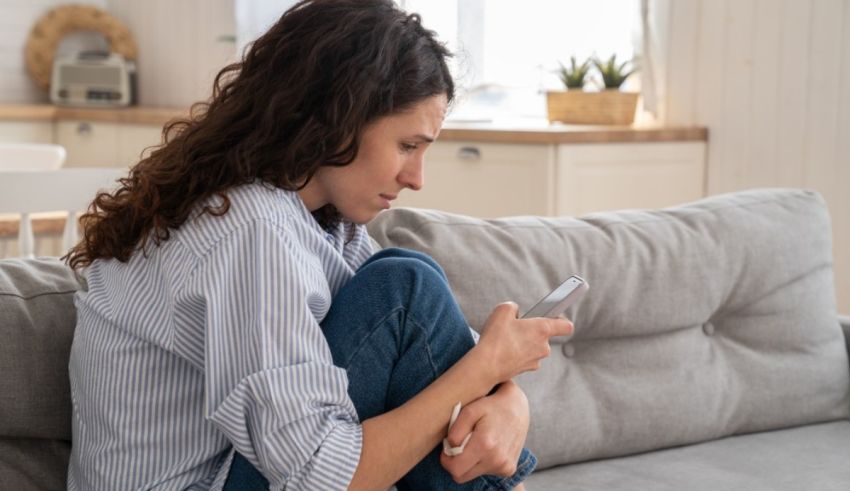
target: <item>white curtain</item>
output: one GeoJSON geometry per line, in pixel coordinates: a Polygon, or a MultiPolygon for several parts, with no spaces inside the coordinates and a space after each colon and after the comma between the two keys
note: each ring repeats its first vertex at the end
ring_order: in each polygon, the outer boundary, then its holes
{"type": "Polygon", "coordinates": [[[235,12],[237,32],[236,37],[237,54],[240,58],[244,48],[262,34],[278,20],[283,13],[297,2],[297,0],[235,0],[235,12]]]}
{"type": "Polygon", "coordinates": [[[660,108],[664,89],[660,76],[663,72],[663,58],[659,46],[660,28],[664,23],[660,21],[665,11],[665,5],[649,0],[640,0],[640,33],[637,45],[637,55],[640,60],[640,78],[643,109],[658,120],[661,112],[660,108]]]}

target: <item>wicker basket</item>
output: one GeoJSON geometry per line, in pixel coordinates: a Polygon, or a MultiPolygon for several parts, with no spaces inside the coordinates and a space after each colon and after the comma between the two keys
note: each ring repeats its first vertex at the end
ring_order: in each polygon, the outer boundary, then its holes
{"type": "Polygon", "coordinates": [[[630,125],[634,120],[638,97],[638,93],[615,90],[606,90],[598,92],[587,92],[577,90],[573,91],[553,91],[547,92],[547,111],[549,121],[576,124],[630,125]]]}
{"type": "Polygon", "coordinates": [[[49,88],[53,62],[58,45],[65,35],[75,31],[94,31],[104,36],[110,45],[110,51],[119,53],[129,60],[136,60],[137,46],[128,28],[117,19],[106,12],[94,6],[75,4],[59,5],[39,18],[32,28],[26,43],[24,55],[27,69],[38,86],[45,90],[49,88]]]}

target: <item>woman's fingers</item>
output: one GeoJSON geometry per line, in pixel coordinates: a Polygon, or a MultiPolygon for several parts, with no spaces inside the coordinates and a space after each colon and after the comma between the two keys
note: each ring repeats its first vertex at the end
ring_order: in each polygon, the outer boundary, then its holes
{"type": "Polygon", "coordinates": [[[548,323],[549,333],[549,337],[556,336],[565,336],[570,335],[574,332],[574,327],[573,323],[569,320],[560,316],[559,318],[549,319],[549,325],[548,323]]]}
{"type": "Polygon", "coordinates": [[[504,381],[521,373],[539,368],[540,361],[550,355],[549,340],[555,336],[568,336],[573,334],[574,328],[572,322],[564,317],[550,318],[517,319],[518,307],[515,302],[503,302],[495,307],[485,324],[479,346],[487,352],[490,360],[499,360],[495,367],[500,381],[504,381]]]}
{"type": "Polygon", "coordinates": [[[461,445],[464,439],[468,435],[472,432],[476,424],[483,414],[478,409],[478,405],[474,402],[462,408],[456,420],[449,430],[447,436],[448,441],[453,448],[461,445]]]}
{"type": "Polygon", "coordinates": [[[464,452],[456,456],[449,456],[443,453],[441,455],[441,464],[457,483],[464,483],[485,474],[497,475],[505,477],[515,474],[517,464],[516,459],[511,457],[504,444],[496,434],[491,430],[473,432],[471,438],[467,444],[464,452]]]}
{"type": "MultiPolygon", "coordinates": [[[[470,470],[479,465],[480,461],[480,453],[471,449],[465,450],[462,454],[455,456],[449,456],[444,453],[440,455],[441,464],[446,471],[450,474],[455,482],[462,483],[461,478],[470,474],[470,470]]],[[[471,478],[466,479],[470,480],[471,478]]]]}
{"type": "Polygon", "coordinates": [[[506,317],[509,319],[516,319],[518,316],[518,305],[514,302],[508,301],[500,304],[493,310],[497,315],[506,317]]]}
{"type": "Polygon", "coordinates": [[[505,461],[492,466],[482,461],[480,461],[466,472],[454,480],[459,483],[464,483],[483,475],[497,475],[501,477],[508,477],[513,475],[516,471],[517,463],[505,460],[505,461]]]}

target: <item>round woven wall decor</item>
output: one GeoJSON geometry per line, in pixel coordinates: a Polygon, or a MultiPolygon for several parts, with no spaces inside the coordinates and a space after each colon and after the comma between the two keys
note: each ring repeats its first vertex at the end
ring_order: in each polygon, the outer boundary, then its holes
{"type": "Polygon", "coordinates": [[[30,32],[25,48],[25,62],[30,75],[40,88],[47,90],[49,86],[53,63],[57,47],[63,37],[72,31],[94,31],[103,35],[109,43],[111,52],[119,53],[129,60],[136,60],[137,48],[134,40],[128,28],[118,20],[99,8],[85,5],[65,5],[50,10],[35,23],[30,32]]]}

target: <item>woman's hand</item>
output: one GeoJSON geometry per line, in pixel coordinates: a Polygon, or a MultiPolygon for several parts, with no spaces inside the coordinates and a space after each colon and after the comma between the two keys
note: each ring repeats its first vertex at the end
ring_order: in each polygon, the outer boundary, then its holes
{"type": "Polygon", "coordinates": [[[441,452],[441,464],[452,476],[456,482],[463,483],[485,474],[507,477],[514,474],[527,435],[529,424],[529,410],[527,398],[520,388],[511,380],[502,384],[494,394],[479,399],[463,407],[447,437],[451,446],[458,446],[468,434],[473,433],[462,453],[453,457],[441,452]]]}
{"type": "Polygon", "coordinates": [[[497,383],[509,380],[520,373],[538,369],[541,360],[550,354],[549,338],[553,336],[573,334],[573,323],[564,318],[551,319],[546,318],[517,319],[518,306],[512,302],[507,302],[497,306],[485,323],[479,342],[473,350],[481,351],[488,370],[496,379],[497,383]]]}

